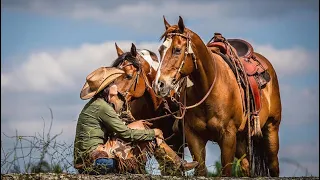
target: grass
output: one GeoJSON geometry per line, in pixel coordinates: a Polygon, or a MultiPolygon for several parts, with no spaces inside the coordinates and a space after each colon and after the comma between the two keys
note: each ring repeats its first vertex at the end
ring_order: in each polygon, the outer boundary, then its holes
{"type": "MultiPolygon", "coordinates": [[[[1,174],[14,173],[38,173],[42,172],[47,173],[69,173],[73,174],[77,172],[73,167],[73,144],[58,141],[57,138],[64,132],[52,135],[51,130],[53,122],[53,111],[49,108],[51,116],[49,130],[45,133],[45,128],[46,124],[44,118],[43,120],[44,124],[42,133],[37,132],[32,136],[28,136],[20,135],[17,130],[15,136],[10,136],[3,133],[5,139],[6,137],[7,142],[14,142],[12,146],[4,146],[3,137],[1,140],[1,174]]],[[[281,161],[291,165],[296,168],[293,174],[294,177],[299,169],[305,172],[305,176],[309,176],[312,174],[298,162],[284,157],[281,161]]],[[[240,162],[243,157],[239,159],[235,159],[232,165],[232,176],[237,177],[241,177],[243,174],[241,170],[240,162]]],[[[215,170],[208,173],[209,177],[220,177],[223,168],[220,162],[216,161],[214,164],[215,170]]],[[[149,174],[159,174],[158,167],[155,166],[156,161],[154,159],[147,162],[146,169],[149,174]]],[[[189,173],[188,177],[193,175],[189,173]]]]}

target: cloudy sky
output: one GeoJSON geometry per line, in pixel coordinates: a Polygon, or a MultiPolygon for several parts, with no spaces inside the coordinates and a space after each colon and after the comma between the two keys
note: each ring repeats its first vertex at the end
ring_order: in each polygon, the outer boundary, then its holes
{"type": "MultiPolygon", "coordinates": [[[[115,42],[124,50],[129,50],[131,43],[135,43],[138,48],[147,48],[157,53],[157,49],[160,43],[159,38],[164,30],[162,15],[165,15],[169,23],[176,24],[180,14],[184,19],[185,25],[199,35],[205,43],[213,36],[214,32],[220,32],[227,38],[242,38],[252,43],[256,51],[267,57],[273,64],[278,74],[280,85],[283,110],[283,117],[280,129],[280,150],[279,155],[281,176],[306,176],[305,167],[311,175],[319,176],[319,56],[319,0],[286,0],[252,1],[248,0],[210,1],[184,1],[180,0],[166,1],[113,1],[96,0],[92,1],[76,0],[2,0],[1,10],[1,132],[13,136],[16,128],[21,135],[29,135],[35,132],[41,132],[43,125],[42,116],[49,124],[50,114],[48,107],[52,108],[54,116],[53,133],[57,133],[63,130],[61,140],[72,143],[74,138],[77,116],[86,102],[79,99],[79,92],[83,85],[86,75],[100,66],[109,66],[116,57],[115,42]],[[304,168],[298,168],[294,165],[287,162],[286,158],[298,163],[304,168]]],[[[220,156],[219,148],[214,143],[207,143],[207,165],[211,166],[220,156]]],[[[8,145],[13,144],[1,136],[1,140],[8,145]]]]}

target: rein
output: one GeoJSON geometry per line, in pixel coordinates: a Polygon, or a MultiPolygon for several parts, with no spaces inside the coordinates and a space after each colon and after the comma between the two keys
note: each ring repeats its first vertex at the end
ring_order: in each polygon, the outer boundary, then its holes
{"type": "MultiPolygon", "coordinates": [[[[215,75],[212,83],[209,89],[203,98],[198,102],[193,105],[190,106],[186,106],[186,104],[183,104],[177,100],[176,100],[172,95],[171,100],[179,105],[181,111],[182,108],[182,114],[180,117],[173,115],[175,119],[183,119],[185,115],[186,110],[194,108],[198,106],[204,102],[207,99],[211,92],[214,86],[216,79],[217,75],[217,71],[215,71],[215,75]]],[[[170,37],[174,36],[174,35],[183,37],[187,39],[187,45],[185,53],[188,54],[189,54],[188,48],[189,49],[191,42],[191,40],[190,35],[186,36],[182,34],[178,33],[170,33],[168,34],[170,37]]],[[[186,57],[188,56],[185,56],[175,76],[180,72],[186,60],[186,57]]],[[[192,51],[193,59],[194,57],[195,61],[194,60],[195,66],[197,70],[196,59],[196,58],[193,52],[192,51]]],[[[212,55],[210,56],[213,58],[214,64],[214,70],[216,67],[216,61],[212,55]]],[[[187,88],[185,87],[185,93],[186,95],[186,90],[187,88]]],[[[186,86],[186,83],[184,83],[184,86],[186,86]]],[[[186,78],[185,76],[184,79],[186,78]]]]}
{"type": "MultiPolygon", "coordinates": [[[[140,70],[136,73],[135,80],[134,80],[126,91],[122,93],[118,92],[122,95],[120,96],[126,97],[126,96],[134,84],[134,90],[136,89],[136,85],[137,85],[140,74],[142,74],[143,78],[147,88],[148,88],[152,89],[151,85],[150,85],[145,72],[144,71],[140,66],[138,69],[140,70]]],[[[152,118],[146,119],[142,119],[145,121],[154,121],[168,117],[173,116],[179,112],[180,111],[172,112],[171,112],[168,105],[167,104],[166,100],[163,101],[166,103],[166,110],[167,110],[171,113],[169,114],[168,114],[152,118]]],[[[122,111],[129,115],[132,116],[130,110],[130,106],[126,98],[124,98],[125,100],[126,107],[127,107],[125,111],[122,111]]],[[[134,64],[130,63],[126,65],[123,66],[121,65],[118,67],[121,68],[132,65],[134,64]]],[[[174,134],[167,138],[167,139],[171,138],[174,134]]]]}
{"type": "MultiPolygon", "coordinates": [[[[214,86],[216,79],[217,75],[217,71],[215,71],[215,76],[213,81],[208,91],[204,97],[197,103],[193,105],[185,107],[187,108],[185,109],[191,109],[196,107],[203,103],[208,97],[210,94],[214,86]]],[[[211,54],[212,57],[214,62],[214,70],[216,67],[216,60],[214,60],[214,58],[211,54]]]]}
{"type": "MultiPolygon", "coordinates": [[[[134,85],[135,85],[134,89],[135,91],[136,87],[140,74],[142,74],[144,81],[146,85],[146,88],[148,88],[152,89],[151,85],[150,85],[147,77],[145,72],[144,71],[140,66],[138,71],[135,77],[135,79],[129,87],[124,93],[122,93],[118,92],[124,97],[126,97],[126,96],[132,87],[134,85]]],[[[143,121],[147,121],[149,122],[154,121],[172,116],[175,117],[174,113],[175,114],[176,114],[180,111],[171,112],[167,102],[166,100],[163,100],[165,104],[165,109],[171,114],[168,114],[152,118],[147,119],[143,119],[143,121]]],[[[130,106],[126,98],[124,98],[125,100],[126,107],[127,107],[125,111],[121,112],[128,115],[132,118],[134,119],[132,115],[130,110],[130,106]]],[[[170,136],[164,139],[164,141],[166,141],[172,138],[175,134],[175,132],[173,132],[170,136]]],[[[130,63],[124,66],[119,66],[119,68],[121,68],[132,65],[134,64],[130,63]]],[[[179,105],[180,110],[181,112],[181,109],[179,105]]],[[[149,74],[151,71],[150,69],[150,71],[149,74]]]]}
{"type": "MultiPolygon", "coordinates": [[[[142,70],[142,69],[139,65],[138,71],[135,77],[134,81],[132,81],[132,82],[128,89],[122,93],[120,92],[118,93],[122,95],[120,96],[123,96],[125,101],[126,109],[125,111],[121,111],[123,112],[121,113],[126,112],[124,113],[130,116],[133,117],[131,114],[130,110],[130,106],[127,99],[126,100],[126,96],[134,84],[134,91],[136,88],[136,86],[138,82],[140,74],[142,70]]],[[[131,63],[128,64],[123,66],[122,64],[117,68],[125,68],[123,67],[134,65],[131,63]]]]}
{"type": "MultiPolygon", "coordinates": [[[[217,73],[217,71],[215,71],[215,75],[212,83],[208,91],[204,97],[197,103],[193,105],[189,106],[186,106],[187,84],[186,77],[183,78],[184,96],[183,103],[182,103],[177,100],[176,100],[172,95],[171,100],[179,105],[179,110],[181,114],[181,116],[177,116],[168,109],[172,116],[177,120],[182,120],[182,124],[183,142],[183,147],[185,147],[185,126],[184,128],[185,121],[184,117],[187,109],[191,109],[196,107],[203,103],[208,97],[213,89],[214,85],[216,81],[217,73]]],[[[179,72],[180,74],[180,72],[184,65],[186,60],[186,58],[189,53],[189,47],[192,47],[191,46],[191,40],[190,35],[186,36],[182,34],[178,33],[171,33],[169,34],[170,38],[175,35],[183,37],[187,39],[187,44],[184,58],[180,66],[175,75],[175,78],[179,72]]],[[[191,48],[190,48],[191,49],[190,53],[191,53],[194,60],[195,68],[198,69],[197,66],[196,57],[194,53],[191,48]]],[[[216,69],[216,61],[211,53],[209,51],[209,53],[213,59],[214,63],[214,69],[216,69]]],[[[169,137],[165,139],[165,140],[169,139],[174,136],[175,132],[169,137]]],[[[159,118],[154,118],[151,120],[156,120],[159,118]]],[[[180,81],[178,81],[173,84],[174,86],[175,84],[180,81]]]]}

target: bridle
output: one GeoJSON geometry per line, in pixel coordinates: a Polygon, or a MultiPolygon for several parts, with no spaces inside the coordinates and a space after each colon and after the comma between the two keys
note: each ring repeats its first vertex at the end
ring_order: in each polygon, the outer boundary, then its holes
{"type": "MultiPolygon", "coordinates": [[[[123,65],[124,62],[129,60],[125,60],[117,66],[119,67],[117,68],[123,69],[124,67],[133,65],[136,69],[138,69],[134,78],[131,82],[130,86],[123,92],[118,92],[123,98],[126,101],[124,101],[126,108],[125,112],[129,114],[131,114],[130,109],[131,109],[127,98],[126,98],[129,93],[129,92],[132,88],[134,85],[134,91],[135,91],[141,74],[142,74],[146,88],[150,88],[152,89],[151,85],[150,85],[148,80],[146,76],[146,74],[141,66],[140,60],[135,57],[134,57],[138,63],[137,63],[138,65],[136,66],[132,63],[131,62],[125,65],[123,65]]],[[[151,72],[151,69],[150,70],[151,72]]]]}
{"type": "MultiPolygon", "coordinates": [[[[133,85],[134,85],[134,91],[136,88],[136,86],[138,82],[141,71],[141,69],[140,65],[137,67],[136,67],[138,70],[134,78],[135,78],[134,81],[131,82],[131,84],[128,89],[125,89],[127,90],[121,93],[122,92],[118,92],[125,97],[129,92],[133,85]]],[[[133,65],[133,63],[125,64],[127,65],[121,65],[124,63],[121,63],[118,67],[119,69],[123,69],[125,67],[133,65]]]]}
{"type": "MultiPolygon", "coordinates": [[[[186,35],[179,33],[168,33],[166,37],[166,39],[172,39],[173,36],[178,36],[182,37],[186,39],[187,43],[185,51],[185,55],[184,58],[176,72],[174,76],[173,87],[175,87],[180,84],[180,81],[176,81],[177,77],[177,76],[180,72],[181,75],[181,71],[184,65],[187,58],[188,54],[191,54],[192,56],[193,61],[196,69],[197,69],[197,66],[196,57],[192,49],[191,44],[191,38],[189,33],[186,35]]],[[[165,54],[164,55],[165,57],[165,54]]]]}
{"type": "MultiPolygon", "coordinates": [[[[127,91],[122,92],[118,92],[122,97],[123,100],[124,98],[124,104],[125,102],[126,109],[121,112],[121,114],[125,114],[131,116],[129,117],[133,117],[130,110],[130,105],[126,97],[128,94],[133,85],[135,86],[134,89],[135,92],[136,86],[138,82],[140,74],[141,75],[143,76],[145,85],[146,85],[146,89],[152,89],[152,87],[150,84],[146,75],[146,73],[141,66],[141,64],[140,60],[135,57],[138,63],[138,67],[137,67],[132,63],[131,62],[125,65],[122,64],[126,61],[124,61],[117,66],[117,67],[122,69],[123,68],[127,66],[131,66],[131,65],[135,66],[138,70],[134,78],[135,78],[132,82],[128,89],[125,90],[127,91]]],[[[175,117],[174,113],[175,114],[176,114],[180,111],[181,113],[181,109],[172,113],[170,109],[168,103],[164,98],[163,100],[164,104],[164,108],[170,113],[164,115],[152,118],[146,119],[142,119],[145,121],[150,121],[148,122],[154,121],[168,117],[172,116],[175,117]]],[[[168,137],[164,139],[166,141],[172,138],[175,134],[174,132],[173,134],[168,137]]],[[[150,72],[147,73],[150,74],[150,72]]],[[[151,67],[150,70],[151,72],[151,67]]]]}
{"type": "MultiPolygon", "coordinates": [[[[191,47],[191,38],[189,33],[186,35],[179,33],[168,33],[166,37],[167,40],[167,38],[171,38],[174,36],[179,36],[185,38],[187,41],[186,49],[184,58],[182,62],[174,77],[176,78],[177,74],[182,72],[180,72],[184,65],[188,54],[192,54],[192,57],[194,61],[195,67],[197,70],[197,66],[196,57],[191,47]]],[[[187,109],[191,109],[196,107],[203,103],[206,100],[213,88],[216,80],[216,74],[217,72],[215,70],[215,74],[214,79],[208,91],[204,97],[197,103],[193,105],[189,106],[186,106],[186,104],[183,105],[182,103],[178,101],[173,97],[171,97],[171,100],[175,102],[180,106],[183,111],[182,115],[181,117],[177,117],[175,116],[176,119],[183,119],[184,114],[185,116],[185,112],[187,109]]],[[[179,81],[174,82],[173,85],[174,87],[177,83],[178,85],[181,84],[177,82],[185,81],[186,76],[179,81]]],[[[216,60],[214,60],[214,67],[212,68],[216,68],[216,60]]],[[[187,84],[185,83],[181,83],[185,85],[187,84]]],[[[214,59],[213,55],[212,58],[214,59]]],[[[166,54],[162,55],[165,56],[165,55],[166,54]]],[[[161,68],[157,69],[160,70],[160,69],[161,68]]]]}

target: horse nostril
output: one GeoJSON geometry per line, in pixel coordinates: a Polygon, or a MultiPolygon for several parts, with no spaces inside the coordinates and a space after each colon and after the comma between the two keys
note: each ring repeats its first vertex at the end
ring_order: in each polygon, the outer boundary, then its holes
{"type": "Polygon", "coordinates": [[[163,83],[165,82],[159,81],[159,87],[162,88],[163,88],[165,84],[163,83]]]}
{"type": "Polygon", "coordinates": [[[176,82],[176,78],[173,78],[172,82],[175,83],[176,82]]]}

